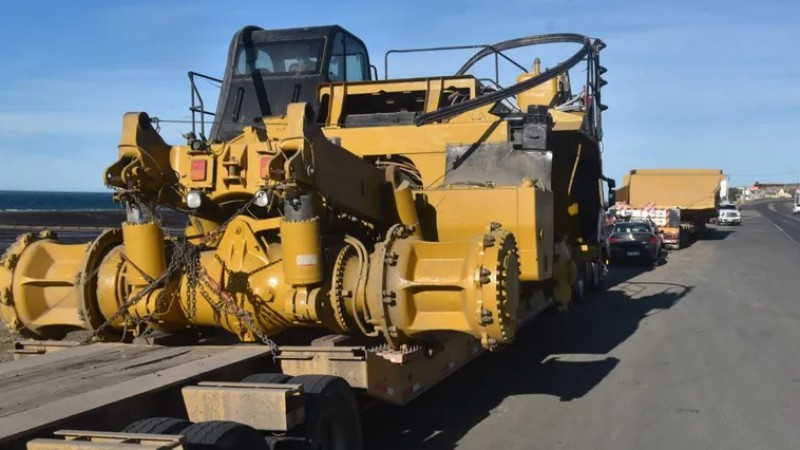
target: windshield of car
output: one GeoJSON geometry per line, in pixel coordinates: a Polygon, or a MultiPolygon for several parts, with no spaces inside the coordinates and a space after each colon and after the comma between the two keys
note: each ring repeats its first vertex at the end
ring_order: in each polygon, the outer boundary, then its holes
{"type": "Polygon", "coordinates": [[[646,224],[642,223],[622,223],[614,225],[613,233],[647,233],[651,232],[650,226],[646,224]]]}
{"type": "Polygon", "coordinates": [[[730,204],[725,204],[727,205],[720,205],[720,209],[735,210],[738,208],[734,205],[730,204]]]}
{"type": "Polygon", "coordinates": [[[243,47],[237,52],[236,69],[236,75],[243,75],[252,73],[256,71],[264,75],[315,74],[319,73],[324,45],[324,39],[309,39],[293,41],[277,41],[256,43],[251,47],[243,47]]]}
{"type": "Polygon", "coordinates": [[[724,211],[722,214],[723,217],[736,217],[738,214],[738,212],[736,211],[724,211]]]}

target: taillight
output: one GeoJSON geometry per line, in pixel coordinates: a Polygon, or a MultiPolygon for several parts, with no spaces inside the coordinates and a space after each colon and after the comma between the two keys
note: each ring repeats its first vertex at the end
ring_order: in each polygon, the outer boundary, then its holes
{"type": "Polygon", "coordinates": [[[658,239],[654,236],[652,236],[649,241],[650,243],[655,245],[656,244],[658,243],[658,239]]]}
{"type": "Polygon", "coordinates": [[[611,243],[612,244],[617,242],[617,239],[613,236],[609,238],[609,243],[611,243]]]}
{"type": "Polygon", "coordinates": [[[191,161],[190,172],[190,177],[191,181],[202,181],[206,180],[207,174],[207,164],[206,160],[202,159],[194,159],[191,161]]]}
{"type": "Polygon", "coordinates": [[[261,179],[265,179],[269,177],[269,167],[272,157],[270,156],[262,156],[260,160],[260,177],[261,179]]]}

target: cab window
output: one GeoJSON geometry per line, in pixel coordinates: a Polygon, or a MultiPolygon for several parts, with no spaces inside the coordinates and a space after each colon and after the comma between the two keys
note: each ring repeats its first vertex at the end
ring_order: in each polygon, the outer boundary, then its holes
{"type": "Polygon", "coordinates": [[[243,47],[239,49],[235,66],[237,75],[244,75],[256,72],[266,76],[275,75],[310,74],[319,74],[324,40],[319,39],[311,40],[287,41],[279,41],[256,43],[251,47],[243,47]]]}
{"type": "Polygon", "coordinates": [[[363,45],[352,37],[340,32],[334,37],[330,62],[328,70],[328,77],[329,81],[363,81],[369,79],[368,72],[368,61],[366,49],[363,45]]]}

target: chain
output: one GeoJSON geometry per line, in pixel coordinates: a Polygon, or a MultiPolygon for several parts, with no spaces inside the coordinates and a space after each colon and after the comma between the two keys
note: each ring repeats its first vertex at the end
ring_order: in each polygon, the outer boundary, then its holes
{"type": "MultiPolygon", "coordinates": [[[[213,289],[232,309],[225,309],[226,312],[235,316],[246,324],[255,335],[265,344],[271,347],[276,347],[275,343],[257,327],[251,314],[246,310],[237,304],[221,284],[215,282],[205,269],[201,268],[201,273],[207,285],[213,289]]],[[[281,259],[277,259],[246,273],[248,278],[254,274],[274,265],[281,261],[281,259]]],[[[229,278],[232,271],[228,269],[225,263],[216,253],[215,257],[222,267],[222,273],[229,278]]]]}
{"type": "MultiPolygon", "coordinates": [[[[218,302],[214,302],[205,291],[201,289],[201,293],[209,304],[217,310],[235,316],[241,323],[243,322],[258,339],[264,344],[268,346],[273,354],[277,349],[277,344],[273,341],[264,333],[260,330],[252,316],[249,312],[237,304],[227,291],[211,277],[205,269],[200,267],[200,280],[207,289],[216,293],[222,299],[218,302]]],[[[223,266],[223,273],[229,273],[224,265],[223,266]]]]}
{"type": "MultiPolygon", "coordinates": [[[[158,309],[163,306],[166,299],[160,299],[155,311],[146,317],[136,320],[131,317],[128,310],[159,287],[168,284],[175,274],[183,272],[187,279],[187,316],[191,321],[197,318],[197,290],[214,309],[233,315],[242,323],[264,344],[268,346],[273,354],[277,349],[277,345],[265,333],[260,330],[251,314],[236,303],[227,291],[214,280],[202,266],[200,262],[200,248],[219,239],[236,217],[248,211],[255,201],[255,196],[244,204],[217,228],[203,235],[196,244],[190,243],[185,237],[175,243],[173,254],[165,271],[120,305],[116,312],[97,328],[95,332],[88,340],[98,337],[108,327],[121,317],[125,316],[125,327],[130,323],[139,326],[158,313],[158,309]],[[221,301],[214,301],[204,288],[217,293],[221,301]]],[[[145,202],[134,191],[127,191],[130,200],[149,209],[149,205],[145,202]]],[[[248,276],[265,269],[281,260],[276,260],[248,272],[248,276]]],[[[159,217],[149,211],[154,221],[163,229],[163,225],[159,217]]],[[[223,270],[228,271],[223,263],[223,270]]]]}

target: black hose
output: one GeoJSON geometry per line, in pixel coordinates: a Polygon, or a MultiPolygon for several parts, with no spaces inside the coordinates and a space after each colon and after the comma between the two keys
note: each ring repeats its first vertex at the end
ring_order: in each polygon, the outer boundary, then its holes
{"type": "Polygon", "coordinates": [[[506,88],[487,94],[478,97],[456,105],[447,106],[428,113],[421,114],[414,119],[417,126],[448,118],[504,99],[530,89],[555,77],[576,65],[594,50],[594,41],[583,35],[565,33],[526,37],[503,42],[482,50],[475,54],[456,74],[458,77],[462,75],[481,59],[498,51],[533,45],[553,43],[579,43],[583,44],[580,50],[568,59],[534,77],[506,88]]]}

